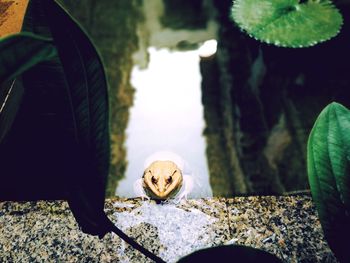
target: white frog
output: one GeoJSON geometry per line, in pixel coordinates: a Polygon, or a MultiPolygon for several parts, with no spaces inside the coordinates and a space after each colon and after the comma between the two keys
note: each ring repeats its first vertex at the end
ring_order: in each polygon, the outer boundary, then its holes
{"type": "Polygon", "coordinates": [[[147,158],[144,164],[144,172],[142,177],[134,182],[134,191],[135,195],[144,199],[156,199],[160,200],[173,199],[178,200],[192,198],[207,197],[211,197],[211,191],[204,193],[204,189],[187,164],[182,157],[172,152],[166,151],[160,151],[153,154],[147,158]]]}

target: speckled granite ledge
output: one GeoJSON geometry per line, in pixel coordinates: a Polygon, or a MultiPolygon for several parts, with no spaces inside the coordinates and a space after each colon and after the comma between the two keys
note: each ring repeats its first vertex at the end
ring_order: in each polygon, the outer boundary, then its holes
{"type": "MultiPolygon", "coordinates": [[[[152,201],[148,201],[117,199],[107,200],[105,208],[107,214],[115,223],[119,227],[146,247],[168,262],[175,262],[181,257],[193,251],[201,248],[224,244],[244,244],[271,252],[286,262],[337,262],[326,243],[310,196],[285,196],[283,197],[242,197],[230,199],[204,199],[183,201],[178,204],[157,204],[152,201]]],[[[130,247],[117,236],[113,234],[108,234],[101,240],[97,237],[87,235],[80,232],[66,202],[59,201],[41,202],[0,202],[0,262],[150,262],[145,257],[130,247]]]]}

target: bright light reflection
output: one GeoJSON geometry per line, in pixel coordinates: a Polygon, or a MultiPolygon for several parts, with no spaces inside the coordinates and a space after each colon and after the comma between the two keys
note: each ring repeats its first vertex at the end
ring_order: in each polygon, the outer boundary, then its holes
{"type": "Polygon", "coordinates": [[[199,52],[200,57],[209,57],[215,54],[217,50],[217,41],[214,39],[210,39],[212,40],[205,41],[203,45],[199,48],[198,52],[199,52]]]}
{"type": "Polygon", "coordinates": [[[202,184],[209,185],[208,171],[205,150],[205,139],[202,134],[204,128],[203,109],[201,102],[201,78],[199,66],[199,51],[174,52],[164,49],[158,50],[150,48],[150,60],[149,67],[145,70],[140,70],[135,67],[132,73],[132,83],[136,90],[134,104],[130,111],[130,118],[127,130],[127,138],[126,142],[128,167],[126,173],[126,178],[120,182],[116,192],[117,196],[134,197],[132,185],[134,181],[142,176],[144,160],[151,154],[160,150],[169,150],[180,154],[197,172],[201,179],[202,184]]]}

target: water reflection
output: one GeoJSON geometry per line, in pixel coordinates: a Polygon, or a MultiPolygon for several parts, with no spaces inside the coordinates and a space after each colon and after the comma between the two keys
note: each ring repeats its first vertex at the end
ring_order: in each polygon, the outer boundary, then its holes
{"type": "MultiPolygon", "coordinates": [[[[159,251],[159,256],[167,262],[176,262],[181,257],[201,248],[210,246],[215,242],[222,242],[223,236],[219,229],[223,227],[223,223],[215,216],[215,212],[219,214],[220,206],[212,207],[214,214],[208,214],[208,205],[203,202],[193,201],[190,205],[183,203],[176,205],[165,203],[160,205],[150,202],[141,203],[141,205],[115,202],[114,207],[123,211],[114,213],[118,227],[125,231],[132,231],[133,233],[144,232],[144,226],[147,230],[147,235],[153,235],[147,238],[152,240],[157,238],[152,248],[156,250],[158,242],[166,248],[159,251]]],[[[126,251],[122,246],[118,251],[118,255],[124,255],[126,251]]]]}
{"type": "Polygon", "coordinates": [[[128,165],[125,179],[120,182],[116,192],[117,196],[134,197],[133,183],[142,176],[144,168],[144,162],[148,156],[160,150],[168,150],[179,154],[189,163],[193,172],[199,179],[202,186],[209,189],[206,193],[211,194],[209,183],[208,167],[205,152],[205,140],[202,134],[205,125],[203,117],[203,107],[201,103],[201,78],[199,66],[199,51],[173,52],[166,49],[157,50],[150,47],[150,60],[149,67],[145,70],[141,70],[135,67],[132,73],[131,81],[136,90],[134,105],[130,111],[130,118],[127,130],[127,157],[128,165]]]}

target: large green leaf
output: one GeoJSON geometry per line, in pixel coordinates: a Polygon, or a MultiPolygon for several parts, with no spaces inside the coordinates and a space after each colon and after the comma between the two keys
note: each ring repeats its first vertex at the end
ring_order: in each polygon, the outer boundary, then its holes
{"type": "Polygon", "coordinates": [[[102,236],[111,230],[109,222],[104,213],[105,186],[109,168],[109,130],[107,84],[103,66],[99,56],[91,41],[77,23],[53,0],[33,0],[29,2],[24,21],[21,36],[11,36],[0,43],[1,58],[0,65],[0,76],[2,81],[21,75],[15,82],[6,82],[6,91],[2,94],[19,109],[18,115],[13,112],[12,120],[16,116],[13,128],[0,148],[0,164],[4,180],[14,181],[5,187],[0,187],[0,198],[23,200],[36,199],[68,199],[73,212],[84,232],[102,236]],[[12,90],[18,86],[22,87],[24,91],[23,101],[14,100],[16,94],[12,90]],[[21,167],[15,164],[22,163],[21,167]]]}
{"type": "Polygon", "coordinates": [[[342,16],[329,0],[322,0],[318,1],[310,0],[306,1],[292,0],[235,0],[233,4],[232,13],[233,20],[238,24],[240,28],[244,30],[251,36],[261,41],[279,46],[296,48],[301,47],[308,47],[327,40],[337,35],[339,32],[343,22],[342,16]]]}
{"type": "Polygon", "coordinates": [[[348,240],[350,233],[350,111],[338,103],[332,103],[325,108],[319,115],[311,132],[308,143],[308,154],[307,158],[309,182],[312,193],[319,215],[325,235],[330,246],[339,260],[343,262],[350,258],[350,251],[348,247],[348,240]]]}
{"type": "MultiPolygon", "coordinates": [[[[66,82],[66,92],[68,96],[73,116],[76,142],[78,147],[78,152],[82,159],[81,166],[85,166],[75,176],[76,183],[72,185],[70,193],[69,203],[73,212],[78,219],[84,231],[91,233],[95,231],[101,231],[101,223],[94,223],[100,227],[89,224],[92,219],[98,220],[100,217],[99,213],[103,212],[106,182],[109,165],[109,149],[108,102],[106,78],[101,60],[90,40],[78,25],[58,4],[53,1],[46,1],[45,6],[47,15],[47,19],[53,37],[57,46],[62,67],[66,82]]],[[[101,235],[105,233],[97,233],[101,235]]],[[[108,232],[108,229],[103,230],[108,232]]]]}
{"type": "Polygon", "coordinates": [[[56,49],[51,39],[40,36],[30,33],[21,33],[19,34],[11,35],[5,38],[0,38],[0,84],[4,82],[14,78],[30,68],[41,62],[50,60],[57,55],[56,49]]]}
{"type": "Polygon", "coordinates": [[[17,34],[4,38],[0,38],[0,142],[1,142],[10,129],[13,123],[23,96],[24,91],[22,83],[20,79],[14,79],[30,68],[44,61],[48,61],[57,55],[56,49],[53,44],[51,39],[44,38],[30,33],[23,33],[21,34],[17,34]]]}
{"type": "Polygon", "coordinates": [[[67,199],[71,209],[81,228],[84,232],[102,237],[108,232],[113,231],[135,248],[157,262],[164,262],[159,258],[141,246],[125,234],[112,223],[104,213],[104,204],[106,180],[109,168],[109,130],[107,84],[104,69],[99,56],[91,41],[77,23],[66,12],[59,4],[52,0],[31,0],[24,21],[23,30],[36,33],[52,39],[58,52],[54,58],[28,68],[22,74],[25,95],[12,129],[6,141],[0,148],[0,166],[2,170],[0,176],[8,183],[0,185],[0,199],[11,197],[22,200],[35,199],[67,199]],[[20,191],[14,186],[16,182],[21,182],[20,191]],[[12,179],[12,183],[7,182],[12,179]]]}

